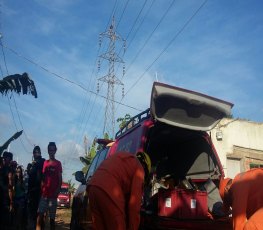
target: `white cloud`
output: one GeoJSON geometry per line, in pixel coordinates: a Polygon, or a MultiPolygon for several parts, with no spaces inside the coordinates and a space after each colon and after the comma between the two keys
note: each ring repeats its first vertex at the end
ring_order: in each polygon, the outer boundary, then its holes
{"type": "Polygon", "coordinates": [[[0,125],[6,126],[10,125],[12,121],[11,120],[11,116],[10,118],[7,114],[3,113],[0,113],[0,125]]]}

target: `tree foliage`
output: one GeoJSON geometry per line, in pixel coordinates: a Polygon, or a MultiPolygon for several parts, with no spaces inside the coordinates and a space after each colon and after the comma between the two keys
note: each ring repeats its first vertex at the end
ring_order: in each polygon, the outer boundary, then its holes
{"type": "Polygon", "coordinates": [[[69,179],[67,183],[69,184],[69,192],[72,194],[74,194],[76,189],[75,188],[75,183],[72,183],[71,178],[70,181],[69,179]]]}
{"type": "MultiPolygon", "coordinates": [[[[88,170],[93,158],[95,157],[97,151],[103,148],[104,145],[100,144],[98,144],[96,136],[93,140],[92,144],[89,148],[88,151],[88,153],[84,155],[86,156],[80,157],[80,161],[84,164],[84,167],[82,169],[83,172],[85,175],[88,170]]],[[[105,139],[109,140],[109,136],[106,132],[104,135],[104,139],[105,139]]]]}
{"type": "Polygon", "coordinates": [[[84,157],[80,157],[80,161],[84,164],[84,168],[83,166],[82,170],[85,175],[88,170],[92,160],[96,154],[97,149],[98,147],[97,143],[97,139],[96,136],[93,140],[92,145],[89,147],[88,152],[84,157]]]}
{"type": "Polygon", "coordinates": [[[117,119],[117,121],[119,124],[119,128],[122,129],[131,118],[131,115],[129,114],[127,114],[123,117],[121,117],[117,119]]]}
{"type": "Polygon", "coordinates": [[[37,93],[35,85],[33,80],[31,80],[27,73],[22,73],[24,74],[18,74],[10,75],[6,77],[3,78],[3,80],[0,80],[0,93],[2,93],[2,95],[6,95],[9,91],[13,91],[19,94],[22,92],[24,94],[30,94],[37,98],[37,93]]]}

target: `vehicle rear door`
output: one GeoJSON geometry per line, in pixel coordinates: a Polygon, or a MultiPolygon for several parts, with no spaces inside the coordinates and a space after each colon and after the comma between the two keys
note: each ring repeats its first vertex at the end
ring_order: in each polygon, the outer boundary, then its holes
{"type": "Polygon", "coordinates": [[[192,130],[208,131],[215,127],[216,125],[223,117],[231,115],[231,109],[233,106],[233,104],[219,99],[196,92],[172,86],[157,82],[154,82],[152,89],[150,110],[152,117],[158,121],[171,125],[192,130]]]}

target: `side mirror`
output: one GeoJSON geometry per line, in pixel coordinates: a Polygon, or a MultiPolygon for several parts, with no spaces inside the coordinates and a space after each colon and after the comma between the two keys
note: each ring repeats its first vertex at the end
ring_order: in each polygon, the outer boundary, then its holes
{"type": "Polygon", "coordinates": [[[82,184],[85,184],[86,183],[83,171],[78,171],[76,172],[75,173],[75,179],[82,184]]]}

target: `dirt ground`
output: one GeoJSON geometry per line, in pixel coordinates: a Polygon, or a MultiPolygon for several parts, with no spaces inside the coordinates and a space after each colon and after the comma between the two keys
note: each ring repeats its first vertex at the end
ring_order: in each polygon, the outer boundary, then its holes
{"type": "MultiPolygon", "coordinates": [[[[71,211],[71,209],[65,208],[59,208],[57,209],[56,222],[56,230],[69,230],[70,228],[71,211]]],[[[49,230],[49,223],[46,223],[46,227],[45,230],[49,230]]]]}

